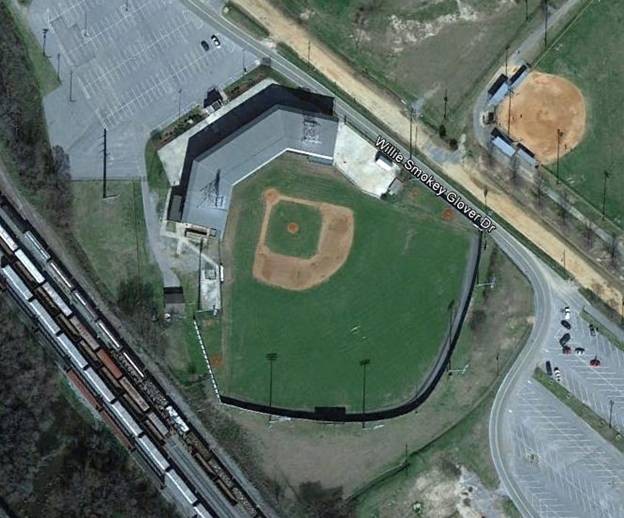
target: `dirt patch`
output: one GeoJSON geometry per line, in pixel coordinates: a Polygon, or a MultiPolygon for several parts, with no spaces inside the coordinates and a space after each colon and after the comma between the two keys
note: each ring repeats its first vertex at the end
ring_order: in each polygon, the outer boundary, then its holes
{"type": "MultiPolygon", "coordinates": [[[[253,266],[253,276],[261,282],[287,289],[300,291],[311,288],[325,281],[338,271],[347,259],[352,245],[354,232],[354,218],[351,209],[331,204],[284,196],[273,188],[264,192],[265,210],[253,266]],[[319,242],[316,254],[306,259],[276,253],[270,250],[265,242],[272,208],[281,201],[304,204],[319,209],[322,219],[319,242]]],[[[287,228],[290,232],[295,223],[290,223],[287,228]]]]}
{"type": "Polygon", "coordinates": [[[454,219],[454,213],[453,209],[449,208],[446,208],[442,213],[442,219],[445,221],[450,221],[454,219]]]}
{"type": "Polygon", "coordinates": [[[210,365],[214,368],[218,368],[222,367],[223,363],[223,358],[221,354],[216,354],[209,356],[209,361],[210,365]]]}
{"type": "MultiPolygon", "coordinates": [[[[586,122],[586,107],[582,93],[573,83],[562,77],[549,74],[533,72],[521,85],[511,100],[511,117],[510,130],[511,136],[533,151],[541,162],[548,164],[557,160],[557,131],[561,129],[559,148],[561,157],[573,149],[581,142],[585,132],[586,122]]],[[[498,106],[497,120],[506,129],[509,113],[509,98],[498,106]]]]}
{"type": "Polygon", "coordinates": [[[298,224],[294,222],[290,222],[287,227],[287,231],[291,234],[297,234],[299,231],[299,226],[298,224]]]}

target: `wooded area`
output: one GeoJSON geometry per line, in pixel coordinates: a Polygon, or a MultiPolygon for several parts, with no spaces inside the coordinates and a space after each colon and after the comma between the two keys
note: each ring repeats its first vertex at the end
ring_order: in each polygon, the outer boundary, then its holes
{"type": "Polygon", "coordinates": [[[134,516],[171,517],[176,515],[175,510],[161,498],[155,484],[148,480],[104,426],[92,417],[80,403],[53,361],[52,355],[36,342],[31,332],[18,318],[18,314],[6,300],[6,296],[0,296],[0,438],[0,504],[13,514],[22,517],[130,517],[134,516]]]}

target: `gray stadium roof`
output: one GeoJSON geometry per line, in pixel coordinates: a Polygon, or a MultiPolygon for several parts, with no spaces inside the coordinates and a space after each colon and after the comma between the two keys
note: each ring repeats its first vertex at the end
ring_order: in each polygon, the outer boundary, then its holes
{"type": "Polygon", "coordinates": [[[248,176],[278,156],[288,151],[305,154],[329,160],[333,158],[338,122],[333,113],[333,99],[304,91],[286,88],[278,85],[271,85],[194,136],[189,141],[180,185],[173,189],[169,209],[169,219],[180,221],[215,229],[222,235],[227,219],[227,215],[234,185],[248,176]]]}

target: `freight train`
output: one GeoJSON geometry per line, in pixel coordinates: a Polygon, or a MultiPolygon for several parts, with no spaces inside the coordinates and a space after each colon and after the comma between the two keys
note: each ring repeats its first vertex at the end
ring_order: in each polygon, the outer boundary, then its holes
{"type": "Polygon", "coordinates": [[[24,220],[6,198],[0,194],[0,206],[31,246],[44,268],[38,268],[29,250],[22,247],[20,241],[4,217],[0,216],[0,277],[23,309],[37,322],[40,329],[67,363],[67,376],[85,398],[100,414],[123,444],[130,450],[137,450],[166,487],[174,487],[200,518],[214,516],[209,506],[192,488],[191,484],[174,465],[162,447],[173,430],[184,438],[198,464],[232,505],[240,504],[252,517],[264,517],[262,512],[196,431],[189,426],[155,380],[150,377],[139,360],[98,310],[95,304],[80,287],[28,222],[24,220]],[[153,389],[146,399],[137,387],[149,379],[145,386],[153,389]],[[75,310],[79,305],[84,313],[75,310]]]}

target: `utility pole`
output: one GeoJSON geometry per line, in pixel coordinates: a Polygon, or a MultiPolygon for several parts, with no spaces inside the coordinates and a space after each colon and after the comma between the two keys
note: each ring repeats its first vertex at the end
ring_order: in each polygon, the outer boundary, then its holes
{"type": "Polygon", "coordinates": [[[364,429],[366,424],[364,417],[366,405],[366,368],[370,363],[370,359],[362,359],[359,363],[363,370],[362,393],[362,428],[364,429]]]}
{"type": "Polygon", "coordinates": [[[444,103],[444,115],[443,117],[445,121],[447,118],[447,113],[448,95],[448,90],[449,89],[445,88],[444,103]]]}
{"type": "Polygon", "coordinates": [[[270,411],[268,421],[270,423],[272,419],[272,405],[273,383],[273,363],[278,357],[277,353],[269,353],[265,356],[269,362],[269,409],[270,411]]]}
{"type": "Polygon", "coordinates": [[[182,88],[179,88],[178,93],[178,120],[181,116],[181,111],[182,93],[182,88]]]}
{"type": "Polygon", "coordinates": [[[563,132],[558,127],[557,132],[557,153],[556,170],[556,174],[557,184],[561,183],[560,182],[560,171],[559,167],[560,161],[560,143],[563,132]]]}
{"type": "Polygon", "coordinates": [[[614,402],[615,401],[611,400],[609,402],[610,407],[609,418],[609,428],[612,428],[612,417],[614,402]]]}
{"type": "Polygon", "coordinates": [[[609,177],[609,172],[605,170],[603,173],[604,177],[603,190],[602,214],[602,219],[604,219],[606,214],[606,197],[607,185],[607,181],[609,177]]]}
{"type": "Polygon", "coordinates": [[[70,76],[69,95],[69,101],[72,102],[73,102],[72,96],[73,90],[73,70],[70,69],[70,76]]]}
{"type": "Polygon", "coordinates": [[[511,107],[512,95],[512,91],[510,90],[508,94],[509,101],[508,102],[508,110],[507,131],[507,135],[511,138],[510,128],[511,124],[511,107]]]}
{"type": "Polygon", "coordinates": [[[529,17],[529,11],[528,4],[528,0],[525,0],[525,21],[528,21],[529,17]]]}
{"type": "Polygon", "coordinates": [[[60,64],[61,54],[59,53],[57,53],[57,76],[60,81],[60,64]]]}
{"type": "Polygon", "coordinates": [[[47,57],[46,53],[46,49],[47,35],[49,31],[49,28],[43,28],[42,33],[43,31],[43,45],[42,43],[43,55],[45,57],[47,57]]]}
{"type": "Polygon", "coordinates": [[[106,187],[107,177],[107,130],[105,127],[103,130],[103,187],[102,198],[105,199],[107,198],[107,191],[106,187]]]}

